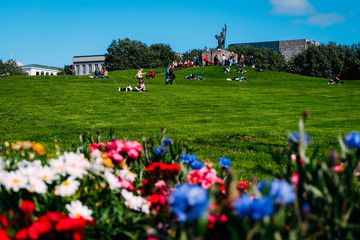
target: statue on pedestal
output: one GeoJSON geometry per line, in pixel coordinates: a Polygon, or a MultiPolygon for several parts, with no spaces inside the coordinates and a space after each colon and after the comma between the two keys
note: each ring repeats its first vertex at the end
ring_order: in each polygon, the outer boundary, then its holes
{"type": "Polygon", "coordinates": [[[225,23],[224,29],[223,27],[221,34],[220,32],[220,35],[215,35],[215,37],[218,41],[218,44],[217,49],[224,49],[225,47],[225,42],[227,27],[225,23]]]}

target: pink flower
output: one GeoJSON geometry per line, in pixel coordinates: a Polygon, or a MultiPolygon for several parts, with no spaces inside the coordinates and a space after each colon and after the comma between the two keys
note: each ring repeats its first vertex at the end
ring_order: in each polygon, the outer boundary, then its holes
{"type": "Polygon", "coordinates": [[[167,185],[166,184],[163,180],[161,180],[155,183],[155,187],[162,188],[163,188],[167,185]]]}
{"type": "Polygon", "coordinates": [[[127,155],[130,157],[137,159],[139,156],[139,152],[135,149],[128,149],[127,151],[127,155]]]}
{"type": "Polygon", "coordinates": [[[107,154],[109,158],[111,158],[113,160],[121,163],[123,161],[124,157],[120,154],[119,153],[117,150],[110,150],[107,154]]]}
{"type": "Polygon", "coordinates": [[[345,169],[344,165],[342,162],[340,165],[336,165],[334,168],[335,172],[340,173],[342,173],[345,169]]]}
{"type": "Polygon", "coordinates": [[[189,173],[187,177],[190,184],[195,184],[200,183],[201,179],[200,173],[196,170],[194,170],[189,173]]]}
{"type": "Polygon", "coordinates": [[[136,151],[141,152],[143,151],[143,148],[141,144],[135,140],[133,141],[129,141],[125,142],[125,147],[128,151],[130,149],[135,149],[136,151]]]}
{"type": "Polygon", "coordinates": [[[293,183],[295,187],[298,185],[299,181],[299,174],[298,173],[294,173],[291,178],[291,182],[293,183]]]}
{"type": "Polygon", "coordinates": [[[122,140],[114,140],[113,143],[115,146],[116,151],[120,152],[125,150],[125,142],[122,140]]]}
{"type": "Polygon", "coordinates": [[[128,180],[127,179],[119,178],[120,184],[121,182],[121,187],[127,190],[133,190],[134,188],[134,184],[128,180]]]}
{"type": "Polygon", "coordinates": [[[219,220],[220,223],[226,223],[228,221],[228,217],[224,214],[221,214],[219,220]]]}

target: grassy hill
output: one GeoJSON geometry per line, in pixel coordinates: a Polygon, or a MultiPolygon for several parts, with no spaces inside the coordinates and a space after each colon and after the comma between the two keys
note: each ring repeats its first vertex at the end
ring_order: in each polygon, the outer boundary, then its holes
{"type": "MultiPolygon", "coordinates": [[[[311,151],[321,146],[321,153],[326,155],[328,151],[339,149],[336,137],[355,130],[360,131],[360,96],[359,91],[360,81],[345,81],[345,85],[326,85],[327,79],[313,78],[272,71],[260,73],[251,68],[242,74],[234,72],[223,73],[222,67],[201,67],[176,71],[175,85],[164,85],[165,79],[164,73],[158,74],[156,79],[146,80],[148,92],[117,92],[118,87],[124,87],[128,84],[136,85],[135,75],[138,70],[131,70],[111,72],[108,79],[92,79],[86,76],[17,76],[6,78],[0,78],[0,146],[5,141],[27,140],[40,141],[52,147],[55,137],[63,150],[71,150],[71,144],[78,140],[77,131],[90,131],[94,134],[97,129],[101,129],[105,136],[112,128],[115,137],[129,140],[160,136],[162,127],[168,128],[167,136],[177,140],[187,141],[192,148],[192,152],[198,155],[199,159],[209,158],[215,162],[222,156],[231,158],[241,178],[246,179],[253,174],[262,178],[279,170],[271,159],[271,152],[274,147],[285,146],[287,133],[298,131],[298,121],[302,111],[306,109],[310,111],[310,117],[307,123],[307,131],[312,137],[311,151]],[[236,76],[248,76],[249,82],[230,82],[225,80],[236,76]],[[183,79],[191,73],[206,78],[205,81],[183,79]]],[[[156,69],[158,73],[165,69],[156,69]]]]}

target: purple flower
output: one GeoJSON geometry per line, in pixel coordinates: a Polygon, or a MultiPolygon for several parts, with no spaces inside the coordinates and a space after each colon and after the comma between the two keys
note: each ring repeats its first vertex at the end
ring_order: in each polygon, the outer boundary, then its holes
{"type": "Polygon", "coordinates": [[[196,161],[192,161],[190,164],[190,167],[196,170],[199,170],[204,167],[204,163],[197,160],[196,161]]]}
{"type": "MultiPolygon", "coordinates": [[[[289,135],[288,136],[287,141],[291,143],[299,143],[300,141],[300,137],[301,137],[300,133],[294,133],[289,135]]],[[[305,143],[307,146],[310,142],[310,136],[307,134],[305,134],[305,143]]]]}
{"type": "Polygon", "coordinates": [[[198,159],[196,155],[188,154],[181,154],[181,158],[182,162],[186,164],[190,163],[194,161],[197,161],[198,159]]]}
{"type": "Polygon", "coordinates": [[[222,168],[227,169],[231,166],[232,162],[229,158],[228,158],[222,157],[224,158],[220,158],[218,161],[218,163],[222,168]]]}
{"type": "Polygon", "coordinates": [[[163,141],[164,144],[168,145],[173,143],[172,139],[170,138],[164,138],[163,141]]]}
{"type": "Polygon", "coordinates": [[[171,193],[168,200],[171,206],[172,210],[178,218],[180,222],[185,222],[189,220],[200,219],[208,209],[209,205],[209,196],[206,190],[200,186],[187,184],[183,184],[178,186],[177,186],[175,190],[171,193]]]}
{"type": "Polygon", "coordinates": [[[346,145],[350,148],[360,148],[360,133],[358,132],[352,132],[345,136],[345,137],[344,141],[346,145]]]}
{"type": "Polygon", "coordinates": [[[164,155],[168,153],[169,151],[168,147],[166,147],[162,145],[160,145],[159,148],[154,148],[153,152],[157,155],[164,155]]]}
{"type": "Polygon", "coordinates": [[[275,180],[271,182],[270,187],[270,196],[274,199],[275,203],[280,204],[289,204],[293,203],[296,198],[296,194],[294,188],[291,184],[284,180],[275,180]]]}

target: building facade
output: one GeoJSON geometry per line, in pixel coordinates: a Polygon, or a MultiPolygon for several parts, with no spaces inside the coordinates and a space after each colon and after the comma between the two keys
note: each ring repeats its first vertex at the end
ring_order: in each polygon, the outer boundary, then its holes
{"type": "Polygon", "coordinates": [[[281,53],[285,58],[286,61],[290,60],[291,57],[295,56],[295,55],[304,51],[307,50],[310,45],[321,45],[318,42],[305,39],[300,39],[298,40],[276,41],[260,42],[244,43],[230,44],[229,46],[235,47],[238,45],[248,45],[252,46],[256,48],[263,48],[272,49],[277,52],[281,53]]]}
{"type": "Polygon", "coordinates": [[[57,74],[61,69],[61,68],[49,66],[42,65],[36,64],[29,64],[31,65],[27,65],[21,66],[22,70],[28,73],[28,75],[34,76],[37,75],[57,75],[57,74]]]}
{"type": "Polygon", "coordinates": [[[105,55],[90,55],[88,56],[74,56],[73,59],[73,64],[75,67],[75,74],[78,75],[91,75],[98,66],[101,72],[104,69],[105,55]]]}

